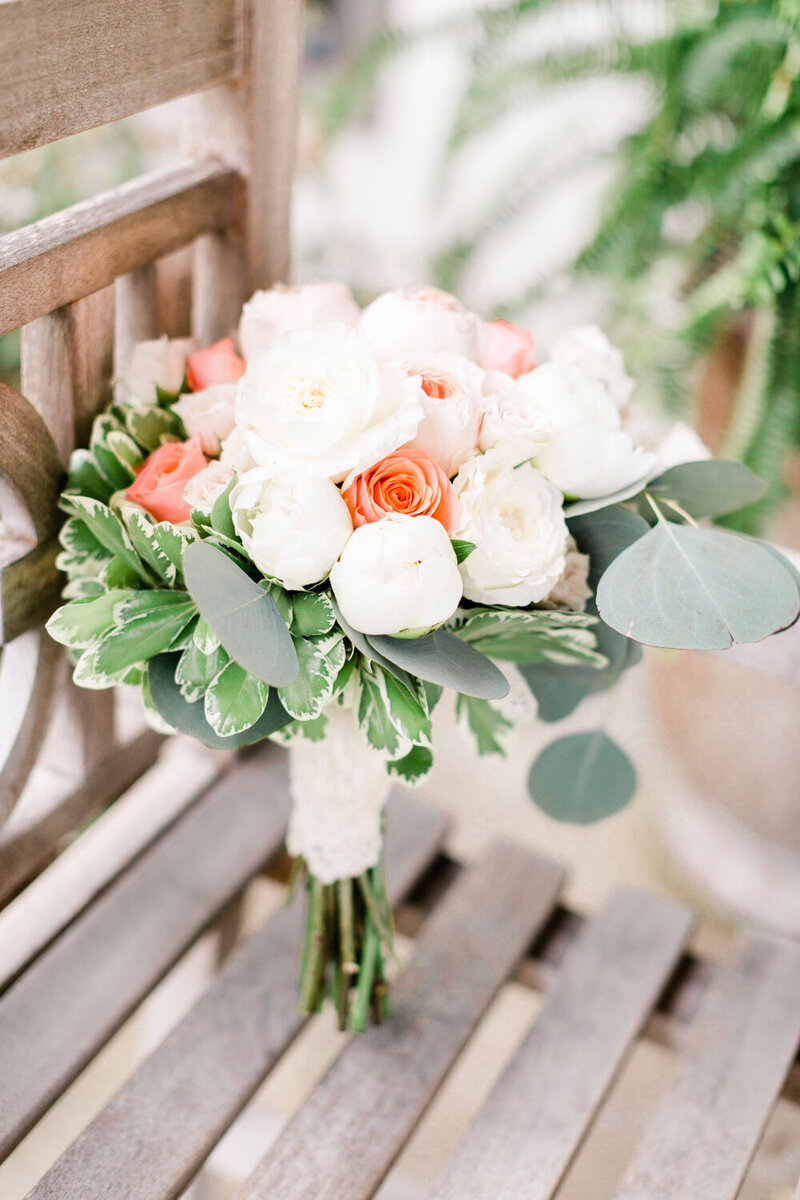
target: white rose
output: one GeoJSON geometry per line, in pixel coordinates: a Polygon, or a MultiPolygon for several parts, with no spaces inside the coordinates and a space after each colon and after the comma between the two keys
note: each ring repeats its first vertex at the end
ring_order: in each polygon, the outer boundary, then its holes
{"type": "Polygon", "coordinates": [[[138,407],[157,404],[158,400],[156,389],[158,388],[171,395],[178,394],[184,380],[187,359],[197,348],[197,343],[192,339],[170,339],[165,335],[158,339],[140,342],[135,345],[128,366],[117,379],[125,401],[138,407]]]}
{"type": "Polygon", "coordinates": [[[477,453],[484,372],[473,362],[459,354],[445,351],[425,355],[412,355],[403,359],[400,365],[407,374],[420,376],[423,395],[421,399],[424,415],[411,445],[424,451],[452,478],[463,463],[477,453]]]}
{"type": "Polygon", "coordinates": [[[279,284],[266,291],[257,291],[244,306],[239,324],[238,337],[241,352],[246,360],[287,332],[299,329],[316,329],[329,324],[356,325],[360,315],[360,310],[347,286],[337,281],[311,283],[293,288],[279,284]]]}
{"type": "Polygon", "coordinates": [[[206,455],[215,456],[219,454],[221,442],[231,434],[235,420],[235,401],[237,384],[214,384],[199,391],[182,395],[172,408],[181,418],[189,436],[199,435],[203,451],[206,455]]]}
{"type": "Polygon", "coordinates": [[[229,466],[240,475],[256,466],[248,448],[242,430],[235,427],[229,435],[223,440],[220,450],[220,461],[229,466]]]}
{"type": "Polygon", "coordinates": [[[401,514],[392,514],[355,529],[340,558],[330,572],[330,582],[343,617],[355,629],[367,634],[392,635],[408,630],[429,629],[448,619],[458,606],[463,591],[456,557],[448,536],[440,522],[426,516],[412,517],[401,514]]]}
{"type": "Polygon", "coordinates": [[[264,574],[278,580],[287,588],[297,590],[325,579],[352,534],[352,522],[348,508],[337,487],[327,478],[271,479],[264,469],[254,469],[241,477],[231,492],[231,510],[234,525],[251,559],[264,574]]]}
{"type": "Polygon", "coordinates": [[[189,480],[184,489],[183,498],[192,509],[209,515],[215,502],[224,492],[234,475],[233,467],[218,461],[213,461],[189,480]]]}
{"type": "Polygon", "coordinates": [[[515,468],[501,450],[493,449],[464,465],[454,481],[454,487],[463,507],[462,520],[456,536],[474,543],[476,547],[460,566],[466,598],[480,603],[523,606],[543,600],[558,582],[564,570],[568,532],[562,509],[562,495],[529,463],[525,462],[515,468]]]}
{"type": "Polygon", "coordinates": [[[236,422],[257,465],[269,468],[275,474],[325,476],[340,481],[369,467],[414,437],[423,414],[420,379],[407,376],[396,364],[379,365],[362,335],[344,326],[330,326],[324,330],[290,332],[251,359],[239,384],[236,405],[236,422]]]}
{"type": "Polygon", "coordinates": [[[553,363],[577,367],[585,374],[600,382],[606,389],[609,396],[618,408],[622,408],[628,403],[636,383],[626,374],[622,352],[607,337],[601,329],[594,325],[584,325],[566,331],[557,338],[551,350],[549,361],[553,363]]]}
{"type": "Polygon", "coordinates": [[[495,446],[501,446],[518,462],[532,457],[543,448],[553,434],[553,429],[542,407],[525,386],[518,386],[512,377],[501,371],[488,371],[486,375],[483,388],[484,396],[479,438],[479,445],[482,450],[487,450],[495,446]]]}
{"type": "Polygon", "coordinates": [[[545,477],[566,495],[586,499],[609,495],[645,478],[655,462],[654,456],[636,445],[630,436],[622,431],[619,410],[609,396],[605,386],[578,367],[549,363],[520,378],[514,386],[525,398],[525,403],[538,408],[543,418],[552,426],[553,436],[535,459],[535,464],[545,477]]]}
{"type": "Polygon", "coordinates": [[[416,287],[384,293],[369,305],[362,314],[359,328],[369,341],[379,359],[393,359],[430,352],[452,351],[478,363],[482,358],[489,340],[482,319],[476,314],[464,308],[454,296],[433,287],[416,287]]]}

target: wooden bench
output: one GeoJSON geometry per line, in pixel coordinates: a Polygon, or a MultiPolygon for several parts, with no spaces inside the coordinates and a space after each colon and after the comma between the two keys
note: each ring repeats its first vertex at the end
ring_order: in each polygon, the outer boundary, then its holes
{"type": "MultiPolygon", "coordinates": [[[[284,756],[270,746],[234,758],[159,739],[106,693],[79,692],[68,683],[61,653],[40,630],[61,586],[54,567],[55,503],[63,461],[107,400],[113,365],[137,338],[190,328],[205,341],[227,332],[248,292],[284,276],[301,27],[296,0],[14,0],[0,6],[0,42],[7,51],[0,89],[0,147],[6,156],[196,90],[185,162],[0,239],[0,332],[22,327],[22,389],[0,389],[0,478],[2,482],[0,735],[0,1161],[9,1156],[202,936],[211,931],[217,952],[210,982],[51,1166],[29,1194],[39,1200],[165,1200],[180,1195],[307,1023],[297,1009],[298,902],[274,912],[241,940],[242,897],[264,871],[283,881],[280,849],[287,810],[284,756]]],[[[242,1200],[365,1200],[375,1194],[500,990],[511,978],[544,992],[544,1004],[430,1194],[438,1200],[544,1200],[555,1192],[638,1040],[649,1036],[676,1049],[677,1069],[615,1196],[631,1200],[727,1200],[735,1196],[779,1094],[800,1094],[800,945],[765,933],[745,934],[731,962],[713,965],[687,953],[693,917],[677,903],[621,889],[588,921],[559,905],[563,874],[558,865],[509,844],[490,847],[482,861],[464,868],[441,853],[446,824],[439,814],[405,795],[393,798],[389,815],[389,880],[411,951],[395,987],[392,1020],[349,1042],[238,1193],[242,1200]]]]}

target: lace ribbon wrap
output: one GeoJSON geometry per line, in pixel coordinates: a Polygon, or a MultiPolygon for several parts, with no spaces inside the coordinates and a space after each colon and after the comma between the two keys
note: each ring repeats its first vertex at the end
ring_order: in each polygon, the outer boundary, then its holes
{"type": "Polygon", "coordinates": [[[291,854],[303,857],[311,874],[324,884],[358,876],[379,861],[382,847],[382,813],[391,785],[382,755],[368,746],[356,725],[353,711],[333,705],[326,711],[328,722],[325,739],[317,742],[301,739],[289,746],[291,809],[286,846],[291,854]]]}

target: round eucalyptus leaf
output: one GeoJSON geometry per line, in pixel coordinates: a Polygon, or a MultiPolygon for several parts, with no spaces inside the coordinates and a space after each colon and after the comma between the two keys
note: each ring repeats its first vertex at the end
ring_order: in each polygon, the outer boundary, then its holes
{"type": "Polygon", "coordinates": [[[591,824],[611,816],[626,806],[634,795],[636,784],[635,771],[627,755],[601,730],[568,735],[549,744],[538,756],[531,767],[528,782],[529,794],[536,805],[550,817],[561,822],[584,825],[591,824]]]}
{"type": "Polygon", "coordinates": [[[508,694],[509,685],[505,676],[493,662],[470,645],[446,630],[440,628],[427,636],[411,639],[396,638],[387,636],[370,636],[367,640],[370,646],[391,662],[422,680],[450,688],[462,694],[485,699],[496,699],[508,694]]]}
{"type": "Polygon", "coordinates": [[[186,585],[201,614],[231,658],[257,679],[276,687],[287,686],[297,678],[299,665],[293,641],[271,595],[254,581],[221,550],[205,541],[199,540],[188,545],[184,554],[183,569],[186,585]]]}
{"type": "MultiPolygon", "coordinates": [[[[651,481],[646,490],[656,499],[670,499],[675,501],[692,517],[718,517],[763,499],[768,485],[740,462],[720,459],[682,463],[670,468],[651,481]]],[[[664,515],[669,516],[669,509],[664,505],[664,515]]]]}
{"type": "Polygon", "coordinates": [[[170,652],[151,659],[148,665],[148,679],[150,696],[155,707],[166,722],[178,732],[189,736],[214,749],[233,749],[260,741],[289,723],[292,719],[282,706],[276,693],[271,689],[263,715],[250,727],[236,734],[228,736],[219,736],[206,719],[203,698],[191,703],[185,699],[175,678],[175,671],[182,655],[170,652]]]}
{"type": "Polygon", "coordinates": [[[641,537],[646,535],[650,527],[642,517],[618,504],[614,504],[592,512],[570,518],[568,523],[570,531],[576,540],[579,550],[590,557],[589,585],[595,593],[599,580],[615,558],[641,537]]]}
{"type": "Polygon", "coordinates": [[[599,583],[596,600],[602,620],[620,633],[648,645],[686,649],[726,649],[735,642],[756,642],[794,622],[800,608],[800,592],[791,574],[765,545],[715,529],[703,529],[661,521],[613,561],[599,583]]]}

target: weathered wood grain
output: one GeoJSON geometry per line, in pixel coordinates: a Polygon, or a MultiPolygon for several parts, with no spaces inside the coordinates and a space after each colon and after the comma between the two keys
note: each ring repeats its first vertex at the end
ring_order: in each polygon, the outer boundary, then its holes
{"type": "Polygon", "coordinates": [[[452,1162],[432,1194],[431,1200],[548,1200],[554,1193],[625,1057],[676,966],[692,927],[688,911],[666,900],[626,889],[616,892],[600,913],[585,925],[566,958],[527,1037],[468,1130],[452,1162]]]}
{"type": "MultiPolygon", "coordinates": [[[[102,762],[88,776],[81,786],[67,794],[63,801],[33,823],[0,838],[0,906],[53,860],[62,842],[78,828],[98,816],[151,767],[157,755],[164,738],[148,729],[131,741],[116,747],[113,757],[102,762]]],[[[73,914],[66,912],[67,920],[73,914]]]]}
{"type": "Polygon", "coordinates": [[[674,1200],[681,1196],[697,1200],[732,1200],[738,1193],[748,1165],[800,1043],[800,943],[755,934],[746,939],[733,963],[717,978],[704,1003],[677,1074],[637,1152],[618,1194],[618,1200],[674,1200]]]}
{"type": "MultiPolygon", "coordinates": [[[[0,559],[0,646],[5,645],[45,622],[60,602],[64,578],[54,564],[60,546],[53,539],[5,562],[0,559]]],[[[0,544],[0,551],[9,547],[0,544]]]]}
{"type": "Polygon", "coordinates": [[[52,536],[58,528],[59,520],[56,504],[63,477],[63,469],[56,444],[44,420],[31,401],[7,384],[0,382],[0,418],[3,436],[0,440],[0,473],[12,486],[33,528],[16,527],[3,508],[5,533],[25,534],[40,542],[52,536]]]}
{"type": "Polygon", "coordinates": [[[137,342],[156,338],[159,334],[158,319],[157,270],[155,263],[149,263],[117,279],[114,285],[115,307],[114,332],[114,377],[118,377],[128,366],[134,346],[137,342]]]}
{"type": "MultiPolygon", "coordinates": [[[[111,285],[115,279],[183,246],[201,234],[230,227],[237,219],[240,191],[236,173],[218,161],[202,161],[143,176],[51,216],[0,239],[0,335],[111,285]]],[[[25,6],[29,0],[15,0],[11,5],[0,5],[0,28],[4,9],[25,6]]]]}
{"type": "MultiPolygon", "coordinates": [[[[297,1003],[298,949],[303,905],[296,903],[276,915],[240,949],[184,1020],[175,1028],[33,1190],[30,1199],[95,1200],[112,1194],[115,1200],[171,1200],[179,1196],[199,1166],[305,1022],[297,1003]]],[[[393,902],[397,902],[431,861],[446,829],[444,816],[405,795],[390,801],[387,874],[393,902]]]]}
{"type": "Polygon", "coordinates": [[[8,49],[0,85],[0,109],[4,116],[0,132],[0,157],[17,153],[148,108],[172,98],[214,85],[238,73],[237,4],[224,0],[118,0],[13,0],[0,5],[0,45],[8,49]]]}
{"type": "MultiPolygon", "coordinates": [[[[0,829],[5,824],[22,792],[46,734],[54,700],[64,679],[64,667],[61,650],[44,631],[32,631],[6,648],[0,660],[0,829]]],[[[0,872],[0,895],[3,883],[0,872]]]]}
{"type": "Polygon", "coordinates": [[[287,812],[285,755],[261,751],[245,760],[193,808],[46,951],[0,1001],[0,1156],[7,1154],[209,922],[279,846],[287,812]]]}
{"type": "Polygon", "coordinates": [[[247,1182],[238,1200],[281,1196],[281,1200],[365,1200],[372,1196],[489,1003],[550,913],[557,898],[563,872],[555,864],[510,845],[496,845],[479,864],[463,872],[424,927],[411,963],[394,988],[392,1020],[351,1042],[247,1182]]]}

